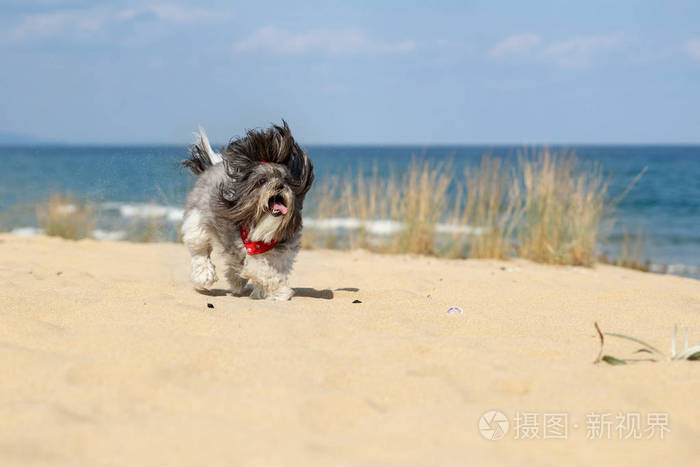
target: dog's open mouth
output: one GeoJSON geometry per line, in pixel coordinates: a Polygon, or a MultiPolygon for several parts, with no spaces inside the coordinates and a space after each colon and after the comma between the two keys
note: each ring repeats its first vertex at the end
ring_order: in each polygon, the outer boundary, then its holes
{"type": "Polygon", "coordinates": [[[288,211],[284,198],[279,195],[270,198],[268,202],[268,206],[271,213],[274,216],[286,215],[288,211]]]}

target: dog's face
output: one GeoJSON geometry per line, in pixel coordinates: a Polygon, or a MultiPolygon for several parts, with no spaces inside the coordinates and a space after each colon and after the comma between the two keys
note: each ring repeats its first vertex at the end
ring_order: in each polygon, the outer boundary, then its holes
{"type": "Polygon", "coordinates": [[[222,152],[227,179],[221,186],[217,209],[217,214],[250,229],[249,240],[254,241],[263,241],[282,240],[291,236],[301,228],[302,223],[301,214],[304,199],[314,180],[313,165],[308,155],[295,141],[285,121],[282,126],[274,126],[266,131],[251,130],[242,138],[232,141],[222,152]]]}

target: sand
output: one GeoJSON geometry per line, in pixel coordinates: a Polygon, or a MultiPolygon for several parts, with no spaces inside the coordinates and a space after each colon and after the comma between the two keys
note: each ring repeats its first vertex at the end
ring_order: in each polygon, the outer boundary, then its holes
{"type": "MultiPolygon", "coordinates": [[[[631,333],[668,351],[674,322],[691,328],[691,341],[700,341],[700,281],[649,274],[607,266],[591,269],[537,265],[526,261],[454,260],[318,250],[301,252],[291,282],[298,295],[289,302],[256,301],[223,295],[224,283],[210,297],[194,292],[188,282],[188,259],[183,245],[80,241],[0,235],[0,465],[106,465],[155,466],[178,465],[368,466],[457,465],[696,465],[700,456],[700,362],[657,362],[623,366],[593,365],[600,346],[592,323],[597,320],[604,330],[631,333]],[[651,440],[620,439],[613,425],[610,439],[586,439],[597,416],[614,420],[617,414],[640,414],[642,429],[648,428],[648,413],[669,414],[664,440],[657,430],[651,440]],[[543,417],[566,413],[567,439],[516,439],[526,433],[527,412],[535,415],[536,436],[544,437],[543,417]],[[511,425],[503,440],[486,440],[477,428],[480,416],[491,409],[502,411],[511,425]],[[464,313],[446,313],[451,306],[460,306],[464,313]],[[519,412],[522,424],[514,427],[519,412]]],[[[609,353],[623,355],[635,346],[610,341],[609,353]]]]}

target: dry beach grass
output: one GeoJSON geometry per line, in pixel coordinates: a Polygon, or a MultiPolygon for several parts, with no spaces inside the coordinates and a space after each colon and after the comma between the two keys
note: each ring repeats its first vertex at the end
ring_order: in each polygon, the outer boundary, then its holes
{"type": "Polygon", "coordinates": [[[595,261],[597,244],[604,219],[612,214],[615,206],[606,199],[607,185],[599,167],[581,163],[573,154],[558,154],[545,149],[531,154],[522,154],[515,163],[485,154],[478,166],[466,168],[461,176],[455,172],[451,164],[414,159],[402,174],[393,173],[388,177],[379,177],[376,169],[366,178],[361,170],[342,179],[332,179],[313,192],[314,203],[310,215],[314,220],[306,246],[332,246],[338,244],[337,233],[331,230],[324,235],[316,231],[319,221],[347,217],[359,220],[359,227],[348,234],[350,248],[359,247],[385,253],[411,253],[458,258],[506,258],[515,256],[545,263],[591,266],[595,261]],[[383,238],[371,235],[367,228],[371,223],[389,219],[398,228],[383,238]],[[447,234],[442,236],[436,227],[442,222],[447,226],[447,234]],[[454,196],[449,198],[450,187],[454,196]]]}
{"type": "Polygon", "coordinates": [[[39,204],[36,208],[36,213],[38,222],[43,231],[47,235],[60,237],[73,240],[87,238],[91,236],[96,224],[96,214],[93,206],[89,203],[84,201],[80,201],[69,195],[53,194],[44,204],[39,204]]]}

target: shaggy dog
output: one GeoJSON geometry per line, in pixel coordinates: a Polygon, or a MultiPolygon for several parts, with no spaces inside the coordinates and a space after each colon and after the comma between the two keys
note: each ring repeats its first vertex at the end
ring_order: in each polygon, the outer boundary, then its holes
{"type": "Polygon", "coordinates": [[[281,126],[275,125],[266,130],[249,130],[245,136],[232,141],[217,154],[212,150],[204,130],[200,128],[197,142],[190,147],[190,157],[182,163],[198,176],[195,186],[187,198],[182,229],[182,238],[191,256],[191,279],[197,289],[209,289],[218,279],[210,257],[214,244],[222,247],[226,265],[225,275],[233,293],[239,295],[246,289],[250,289],[252,298],[287,300],[294,294],[286,281],[300,246],[303,201],[314,180],[313,165],[307,153],[295,142],[287,123],[283,121],[281,126]]]}

